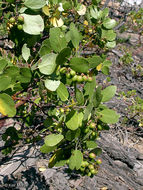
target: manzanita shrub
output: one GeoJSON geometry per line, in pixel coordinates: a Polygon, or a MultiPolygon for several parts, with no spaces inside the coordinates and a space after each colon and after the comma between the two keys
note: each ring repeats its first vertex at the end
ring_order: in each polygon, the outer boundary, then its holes
{"type": "MultiPolygon", "coordinates": [[[[71,170],[76,170],[84,175],[92,176],[98,172],[98,168],[101,161],[98,157],[101,151],[96,142],[99,136],[100,131],[109,129],[109,124],[114,124],[118,122],[119,116],[114,110],[108,108],[105,103],[111,99],[116,94],[116,86],[112,85],[104,88],[96,83],[96,77],[100,71],[107,76],[109,73],[109,68],[112,64],[106,57],[106,53],[109,48],[113,48],[116,44],[115,40],[116,34],[113,29],[116,25],[116,21],[108,16],[109,12],[108,8],[100,9],[100,0],[94,0],[81,3],[76,0],[26,0],[22,1],[14,0],[4,0],[0,2],[3,11],[1,15],[4,22],[7,21],[6,28],[8,39],[13,42],[13,46],[6,54],[1,51],[0,64],[0,112],[6,117],[22,116],[26,118],[26,125],[32,125],[31,118],[35,118],[37,110],[43,112],[46,117],[43,123],[45,127],[42,131],[47,134],[44,139],[44,143],[40,150],[44,153],[50,153],[49,167],[68,165],[71,170]],[[86,50],[94,48],[95,53],[87,54],[86,50]]],[[[3,140],[7,140],[11,133],[16,137],[15,141],[19,139],[18,133],[10,128],[3,136],[3,140]]]]}

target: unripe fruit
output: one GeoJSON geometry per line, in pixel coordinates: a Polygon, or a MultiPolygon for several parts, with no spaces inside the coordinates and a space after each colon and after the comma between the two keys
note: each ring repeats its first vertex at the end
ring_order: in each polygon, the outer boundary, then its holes
{"type": "Polygon", "coordinates": [[[102,130],[103,129],[101,125],[99,125],[97,126],[98,130],[102,130]]]}
{"type": "Polygon", "coordinates": [[[82,172],[84,172],[85,168],[83,167],[81,167],[80,170],[82,172]]]}
{"type": "Polygon", "coordinates": [[[83,78],[83,81],[86,81],[84,82],[88,81],[88,77],[85,75],[81,78],[83,78]]]}
{"type": "Polygon", "coordinates": [[[70,73],[66,73],[66,76],[68,79],[72,77],[71,76],[70,73]]]}
{"type": "Polygon", "coordinates": [[[19,23],[24,23],[24,17],[22,16],[18,16],[17,20],[18,20],[19,23]]]}
{"type": "Polygon", "coordinates": [[[9,20],[9,21],[11,24],[15,23],[15,18],[13,17],[12,16],[9,20]]]}
{"type": "Polygon", "coordinates": [[[73,70],[71,70],[70,73],[71,76],[75,76],[76,74],[77,73],[73,70]]]}
{"type": "Polygon", "coordinates": [[[98,170],[93,169],[89,171],[92,173],[90,174],[96,175],[98,172],[98,170]]]}
{"type": "Polygon", "coordinates": [[[90,123],[89,127],[92,129],[94,129],[96,125],[95,123],[90,123]]]}
{"type": "Polygon", "coordinates": [[[89,163],[88,167],[91,171],[92,170],[94,169],[94,165],[90,164],[89,163]]]}
{"type": "Polygon", "coordinates": [[[17,25],[18,30],[22,30],[23,28],[23,26],[21,25],[17,25]]]}
{"type": "Polygon", "coordinates": [[[88,81],[87,79],[88,82],[92,82],[93,78],[92,77],[88,77],[88,81]]]}
{"type": "Polygon", "coordinates": [[[64,113],[64,109],[62,108],[60,108],[60,112],[63,113],[64,113]]]}
{"type": "Polygon", "coordinates": [[[73,82],[77,81],[78,76],[76,74],[72,79],[73,82]]]}
{"type": "Polygon", "coordinates": [[[86,133],[88,133],[89,132],[89,128],[87,128],[83,131],[86,133]]]}
{"type": "Polygon", "coordinates": [[[82,165],[82,167],[86,167],[90,164],[86,161],[82,161],[81,167],[82,165]]]}
{"type": "Polygon", "coordinates": [[[102,162],[102,160],[101,159],[97,159],[96,162],[96,164],[100,165],[102,162]]]}
{"type": "Polygon", "coordinates": [[[97,156],[93,153],[90,153],[89,156],[89,158],[93,159],[97,156]]]}
{"type": "Polygon", "coordinates": [[[66,67],[62,67],[60,70],[60,73],[65,74],[66,72],[66,67]]]}
{"type": "Polygon", "coordinates": [[[77,82],[82,82],[83,80],[82,76],[77,76],[77,82]]]}
{"type": "Polygon", "coordinates": [[[90,176],[92,175],[90,171],[88,174],[87,172],[87,176],[91,177],[90,176]]]}

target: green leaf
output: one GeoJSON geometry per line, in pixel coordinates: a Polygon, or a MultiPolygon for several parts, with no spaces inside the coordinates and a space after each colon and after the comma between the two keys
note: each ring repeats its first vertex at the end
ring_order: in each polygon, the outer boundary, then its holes
{"type": "Polygon", "coordinates": [[[117,88],[116,86],[108,86],[108,87],[103,90],[102,90],[101,94],[103,95],[102,100],[102,102],[107,102],[108,101],[115,96],[115,95],[117,88]]]}
{"type": "Polygon", "coordinates": [[[95,91],[93,96],[93,100],[91,100],[93,103],[94,107],[96,107],[97,108],[100,104],[102,99],[101,88],[103,87],[99,86],[95,89],[97,90],[95,91]]]}
{"type": "Polygon", "coordinates": [[[42,147],[41,145],[40,151],[43,153],[49,153],[55,150],[56,148],[56,146],[47,146],[45,143],[42,147]]]}
{"type": "Polygon", "coordinates": [[[114,19],[106,18],[103,23],[103,26],[107,29],[111,29],[115,27],[116,25],[116,21],[114,19]]]}
{"type": "Polygon", "coordinates": [[[0,74],[1,74],[7,65],[8,63],[6,59],[0,59],[0,74]]]}
{"type": "Polygon", "coordinates": [[[40,58],[39,62],[38,67],[41,73],[47,75],[51,75],[54,71],[56,67],[56,60],[57,54],[51,53],[46,55],[45,55],[40,58]]]}
{"type": "Polygon", "coordinates": [[[101,70],[104,75],[109,75],[109,67],[107,66],[102,66],[101,70]]]}
{"type": "Polygon", "coordinates": [[[81,39],[79,32],[74,23],[72,22],[70,25],[70,38],[74,47],[77,48],[78,48],[79,44],[79,43],[81,39]]]}
{"type": "Polygon", "coordinates": [[[78,129],[74,131],[68,130],[65,136],[65,137],[68,141],[72,141],[74,139],[78,138],[80,135],[81,131],[78,127],[78,129]]]}
{"type": "Polygon", "coordinates": [[[4,93],[2,94],[0,94],[0,111],[4,116],[13,117],[15,116],[16,112],[16,110],[14,102],[10,96],[4,93]]]}
{"type": "Polygon", "coordinates": [[[78,103],[78,105],[83,105],[84,103],[84,97],[82,91],[80,91],[77,87],[76,89],[76,99],[78,103]]]}
{"type": "Polygon", "coordinates": [[[17,76],[19,76],[20,69],[19,68],[14,66],[9,66],[11,67],[8,67],[4,70],[3,75],[3,76],[7,76],[12,78],[12,80],[16,81],[17,80],[17,76]]]}
{"type": "Polygon", "coordinates": [[[116,41],[111,41],[113,42],[108,42],[106,43],[106,47],[110,48],[114,48],[116,45],[116,41]]]}
{"type": "Polygon", "coordinates": [[[58,55],[56,59],[57,66],[58,65],[63,65],[68,59],[66,58],[69,58],[71,54],[71,49],[69,48],[65,48],[62,50],[61,51],[58,55]]]}
{"type": "Polygon", "coordinates": [[[27,48],[27,44],[24,44],[22,48],[22,55],[23,59],[27,62],[30,56],[30,50],[31,49],[27,48]]]}
{"type": "Polygon", "coordinates": [[[61,160],[63,160],[63,149],[58,149],[57,151],[56,149],[56,153],[55,151],[53,155],[50,159],[49,162],[48,167],[51,168],[54,166],[55,166],[55,164],[59,162],[61,160]]]}
{"type": "Polygon", "coordinates": [[[60,84],[60,81],[58,81],[46,79],[45,82],[45,86],[48,90],[52,91],[56,91],[60,84]]]}
{"type": "Polygon", "coordinates": [[[75,130],[80,126],[83,114],[82,116],[81,112],[80,114],[76,113],[78,112],[73,110],[66,116],[66,120],[65,123],[67,127],[68,128],[72,130],[75,130]]]}
{"type": "Polygon", "coordinates": [[[91,17],[97,20],[101,18],[102,16],[102,11],[100,9],[99,12],[96,6],[92,6],[90,9],[90,13],[91,17]]]}
{"type": "Polygon", "coordinates": [[[118,115],[114,110],[108,109],[104,109],[106,110],[102,110],[102,111],[97,113],[97,114],[100,118],[98,119],[100,120],[104,123],[110,124],[114,124],[118,122],[120,115],[119,117],[119,113],[118,115]]]}
{"type": "Polygon", "coordinates": [[[91,68],[95,68],[104,61],[103,60],[100,56],[96,56],[95,54],[95,56],[88,58],[87,59],[90,65],[89,67],[91,68]]]}
{"type": "Polygon", "coordinates": [[[61,100],[63,101],[67,101],[69,96],[68,90],[67,90],[66,86],[62,83],[60,83],[59,87],[57,89],[57,93],[61,100]]]}
{"type": "Polygon", "coordinates": [[[46,0],[35,0],[37,1],[33,0],[25,0],[24,5],[31,9],[39,9],[45,6],[46,4],[46,0]]]}
{"type": "Polygon", "coordinates": [[[47,39],[43,41],[42,44],[42,45],[39,52],[40,56],[43,56],[50,53],[52,49],[51,46],[50,41],[51,40],[47,39]]]}
{"type": "Polygon", "coordinates": [[[55,28],[51,28],[50,31],[50,38],[49,38],[52,49],[56,52],[60,52],[62,49],[66,48],[67,44],[65,37],[65,36],[61,30],[60,28],[56,27],[55,28]]]}
{"type": "Polygon", "coordinates": [[[70,61],[70,67],[77,72],[82,73],[87,73],[87,72],[89,69],[90,68],[89,65],[88,61],[84,58],[80,57],[73,57],[70,61]]]}
{"type": "Polygon", "coordinates": [[[94,155],[98,156],[102,153],[102,149],[100,148],[95,148],[95,149],[90,152],[92,152],[96,154],[94,155]]]}
{"type": "Polygon", "coordinates": [[[86,108],[85,111],[83,120],[85,120],[83,121],[87,120],[93,109],[93,104],[91,103],[89,103],[86,108]]]}
{"type": "Polygon", "coordinates": [[[41,33],[42,31],[43,33],[44,27],[44,22],[41,16],[39,15],[34,15],[22,14],[20,15],[24,17],[24,21],[23,28],[24,32],[32,35],[40,35],[41,33]]]}
{"type": "Polygon", "coordinates": [[[46,136],[44,141],[46,145],[47,146],[52,147],[58,144],[63,140],[64,136],[60,134],[53,134],[46,136]]]}
{"type": "Polygon", "coordinates": [[[115,40],[116,36],[116,33],[112,30],[103,30],[102,28],[102,33],[101,38],[108,40],[106,41],[111,41],[115,40]]]}
{"type": "Polygon", "coordinates": [[[92,149],[96,148],[97,147],[97,143],[94,141],[86,141],[86,144],[87,148],[92,149]]]}
{"type": "Polygon", "coordinates": [[[0,91],[3,91],[7,89],[11,82],[11,78],[7,76],[6,77],[4,76],[0,76],[0,91]]]}
{"type": "Polygon", "coordinates": [[[81,166],[81,164],[83,160],[83,156],[80,150],[74,150],[72,153],[72,154],[69,160],[69,166],[71,170],[75,169],[78,170],[81,166]]]}
{"type": "Polygon", "coordinates": [[[67,160],[60,160],[59,162],[58,160],[54,166],[56,167],[65,166],[63,165],[67,164],[67,160]]]}
{"type": "Polygon", "coordinates": [[[90,100],[93,96],[96,86],[96,77],[93,77],[93,78],[92,82],[86,83],[84,87],[84,92],[85,90],[84,96],[87,96],[88,94],[90,100]]]}
{"type": "Polygon", "coordinates": [[[20,75],[19,75],[15,78],[20,81],[22,83],[29,83],[31,80],[32,75],[31,72],[29,68],[20,68],[20,75]]]}

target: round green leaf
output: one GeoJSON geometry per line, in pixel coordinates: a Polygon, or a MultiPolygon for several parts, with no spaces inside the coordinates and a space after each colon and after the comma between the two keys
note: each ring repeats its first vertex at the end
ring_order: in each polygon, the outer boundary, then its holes
{"type": "Polygon", "coordinates": [[[38,67],[41,73],[47,75],[51,75],[54,71],[56,67],[56,60],[57,54],[51,53],[46,55],[45,55],[41,57],[39,61],[40,63],[39,62],[38,67]]]}
{"type": "Polygon", "coordinates": [[[66,86],[62,83],[60,83],[59,87],[57,89],[57,93],[61,100],[63,101],[67,101],[69,96],[68,90],[67,90],[66,86]]]}
{"type": "Polygon", "coordinates": [[[32,35],[40,35],[41,31],[42,33],[44,29],[44,22],[41,16],[39,15],[34,15],[22,14],[20,15],[24,17],[24,21],[23,28],[24,32],[32,35]]]}
{"type": "Polygon", "coordinates": [[[56,145],[63,140],[64,136],[60,134],[53,134],[46,136],[45,141],[46,146],[47,146],[51,147],[52,145],[52,147],[56,145]]]}
{"type": "Polygon", "coordinates": [[[114,124],[118,122],[120,115],[119,117],[119,113],[118,115],[114,110],[108,109],[106,109],[102,111],[97,113],[98,116],[99,114],[100,118],[99,119],[103,122],[109,124],[114,124]]]}
{"type": "Polygon", "coordinates": [[[114,48],[116,45],[116,41],[111,41],[113,42],[108,42],[106,43],[106,47],[110,48],[114,48]]]}
{"type": "Polygon", "coordinates": [[[7,89],[11,82],[11,78],[7,76],[6,77],[2,76],[0,76],[0,91],[3,91],[7,89]]]}
{"type": "Polygon", "coordinates": [[[89,69],[90,68],[89,65],[88,61],[85,59],[81,57],[74,57],[70,60],[70,64],[71,68],[77,72],[82,73],[86,73],[89,69]]]}
{"type": "Polygon", "coordinates": [[[111,29],[115,27],[116,25],[116,21],[113,19],[108,18],[104,20],[103,25],[106,29],[111,29]]]}
{"type": "Polygon", "coordinates": [[[2,114],[6,116],[11,117],[15,116],[16,112],[16,110],[14,102],[10,96],[4,93],[2,94],[0,94],[0,111],[2,114]]]}
{"type": "Polygon", "coordinates": [[[71,170],[76,169],[78,170],[81,166],[81,164],[83,160],[83,155],[80,150],[77,150],[73,151],[69,161],[69,166],[71,170]]]}
{"type": "Polygon", "coordinates": [[[60,84],[60,81],[51,80],[47,79],[46,81],[45,79],[45,86],[48,90],[52,91],[56,91],[60,84]]]}
{"type": "Polygon", "coordinates": [[[108,87],[103,90],[102,90],[101,94],[103,95],[102,98],[102,102],[107,102],[108,101],[115,96],[115,95],[117,88],[116,86],[108,86],[108,87]]]}
{"type": "Polygon", "coordinates": [[[30,50],[27,46],[27,44],[24,44],[22,48],[22,56],[25,61],[29,61],[28,60],[30,56],[30,50]]]}
{"type": "Polygon", "coordinates": [[[31,9],[39,9],[45,6],[46,4],[46,0],[35,0],[37,1],[33,0],[25,0],[24,5],[31,9]]]}
{"type": "Polygon", "coordinates": [[[43,153],[49,153],[56,149],[56,146],[49,146],[51,147],[47,146],[46,145],[45,143],[42,147],[41,145],[40,151],[43,153]]]}

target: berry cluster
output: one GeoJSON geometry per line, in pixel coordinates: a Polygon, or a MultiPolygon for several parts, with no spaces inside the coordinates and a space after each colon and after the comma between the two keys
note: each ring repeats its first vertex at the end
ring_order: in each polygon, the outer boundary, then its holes
{"type": "Polygon", "coordinates": [[[90,177],[92,177],[92,176],[97,174],[98,172],[99,165],[102,163],[101,159],[96,159],[95,161],[96,155],[92,152],[90,153],[89,153],[87,158],[88,160],[89,161],[85,160],[83,161],[79,170],[82,175],[86,175],[90,177]]]}
{"type": "Polygon", "coordinates": [[[24,21],[24,17],[23,16],[20,16],[16,17],[11,17],[8,22],[7,25],[7,30],[10,31],[13,27],[17,27],[18,30],[22,30],[23,28],[24,21]]]}
{"type": "Polygon", "coordinates": [[[92,82],[93,78],[88,75],[83,74],[83,73],[79,75],[80,74],[78,74],[73,70],[70,68],[63,67],[60,69],[60,73],[63,74],[67,75],[66,76],[66,78],[71,79],[72,79],[73,82],[80,82],[78,83],[85,82],[92,82]]]}

